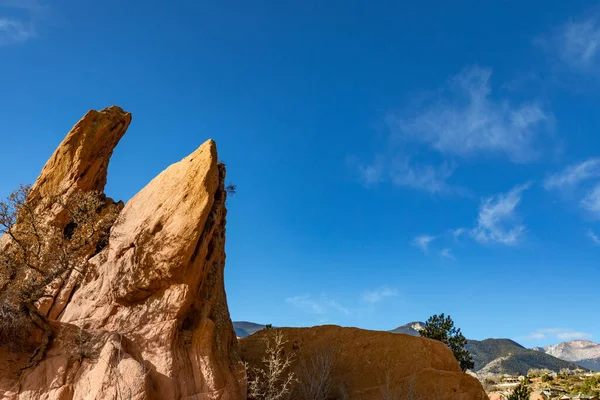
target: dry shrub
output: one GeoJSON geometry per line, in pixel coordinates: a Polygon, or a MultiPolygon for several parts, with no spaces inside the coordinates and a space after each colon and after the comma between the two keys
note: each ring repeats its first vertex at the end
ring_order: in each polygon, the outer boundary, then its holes
{"type": "MultiPolygon", "coordinates": [[[[40,344],[32,356],[30,362],[35,363],[41,360],[54,334],[46,316],[38,311],[37,306],[42,298],[53,294],[48,292],[50,285],[58,285],[70,279],[76,283],[85,275],[89,264],[88,260],[101,249],[118,214],[118,207],[108,207],[109,203],[103,194],[96,192],[79,192],[72,195],[66,200],[58,197],[43,198],[37,205],[28,201],[30,186],[21,186],[18,190],[12,193],[6,201],[0,201],[0,234],[3,240],[0,250],[0,305],[6,313],[7,321],[12,320],[18,325],[23,321],[29,321],[41,329],[43,333],[40,344]]],[[[5,329],[3,340],[10,345],[18,345],[17,338],[5,329]]]]}
{"type": "Polygon", "coordinates": [[[262,360],[263,365],[262,368],[247,368],[248,378],[248,398],[258,400],[281,400],[289,398],[291,394],[293,385],[297,381],[294,373],[290,371],[294,357],[290,354],[286,354],[284,348],[286,341],[283,335],[280,331],[276,331],[275,334],[265,338],[266,346],[265,355],[262,360]]]}
{"type": "Polygon", "coordinates": [[[330,346],[319,348],[312,356],[301,360],[299,376],[297,387],[297,398],[300,400],[318,400],[345,399],[348,395],[345,385],[335,377],[335,369],[337,364],[338,358],[337,352],[330,346]]]}
{"type": "Polygon", "coordinates": [[[93,335],[83,329],[84,328],[79,327],[74,334],[72,340],[74,353],[78,357],[79,361],[86,359],[94,359],[98,357],[100,352],[99,346],[95,343],[93,335]]]}
{"type": "Polygon", "coordinates": [[[33,350],[31,340],[30,340],[32,333],[32,324],[26,313],[10,304],[6,303],[0,303],[0,346],[3,346],[12,351],[29,351],[33,350]]]}

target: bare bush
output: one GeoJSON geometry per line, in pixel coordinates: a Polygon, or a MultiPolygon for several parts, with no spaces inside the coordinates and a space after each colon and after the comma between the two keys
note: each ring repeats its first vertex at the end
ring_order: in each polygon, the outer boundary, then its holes
{"type": "Polygon", "coordinates": [[[289,370],[294,359],[292,354],[285,354],[284,347],[286,342],[283,335],[280,331],[276,331],[270,339],[266,338],[266,346],[265,355],[262,360],[263,368],[248,368],[248,396],[250,399],[263,400],[280,400],[288,398],[291,394],[292,388],[296,381],[295,374],[289,370]]]}
{"type": "Polygon", "coordinates": [[[91,335],[83,329],[84,328],[79,327],[76,332],[73,339],[75,352],[80,362],[85,359],[92,359],[96,358],[99,354],[99,350],[95,344],[91,335]]]}
{"type": "MultiPolygon", "coordinates": [[[[106,198],[99,192],[80,192],[70,196],[67,201],[57,197],[43,199],[43,204],[34,205],[27,201],[30,190],[30,186],[21,186],[18,190],[12,193],[7,200],[0,202],[0,234],[3,239],[0,250],[0,302],[6,310],[17,310],[22,316],[14,318],[26,318],[43,331],[40,345],[30,359],[30,363],[36,363],[42,359],[53,334],[51,327],[46,316],[39,312],[37,307],[41,299],[48,295],[49,285],[62,282],[70,278],[77,282],[86,273],[89,258],[100,250],[106,242],[108,233],[117,216],[117,209],[113,207],[106,207],[106,198]]],[[[11,340],[10,333],[4,332],[5,340],[11,340]]]]}
{"type": "Polygon", "coordinates": [[[332,372],[334,365],[334,352],[329,348],[324,348],[317,352],[311,357],[307,359],[303,359],[301,363],[301,371],[299,375],[299,379],[301,383],[299,386],[299,391],[303,399],[309,400],[327,400],[334,386],[333,381],[332,372]]]}
{"type": "Polygon", "coordinates": [[[0,344],[4,344],[9,350],[16,351],[21,351],[32,350],[31,345],[29,341],[32,329],[31,322],[26,316],[23,310],[20,310],[11,304],[5,303],[0,303],[0,344]]]}
{"type": "Polygon", "coordinates": [[[322,400],[346,398],[347,394],[345,386],[334,377],[334,370],[336,366],[338,357],[336,351],[331,347],[323,347],[315,352],[312,356],[302,359],[300,366],[299,381],[297,386],[298,398],[301,400],[322,400]]]}

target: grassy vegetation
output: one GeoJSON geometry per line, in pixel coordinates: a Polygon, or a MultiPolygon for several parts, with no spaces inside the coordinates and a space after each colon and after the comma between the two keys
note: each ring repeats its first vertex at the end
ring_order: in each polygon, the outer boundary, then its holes
{"type": "MultiPolygon", "coordinates": [[[[600,373],[591,374],[589,373],[577,374],[557,373],[547,370],[540,370],[533,369],[528,372],[527,377],[523,382],[532,390],[537,391],[545,389],[552,389],[557,393],[575,395],[579,394],[596,396],[600,397],[600,373]]],[[[500,375],[493,378],[488,376],[483,383],[488,393],[507,390],[501,387],[501,382],[506,381],[505,376],[500,375]]]]}

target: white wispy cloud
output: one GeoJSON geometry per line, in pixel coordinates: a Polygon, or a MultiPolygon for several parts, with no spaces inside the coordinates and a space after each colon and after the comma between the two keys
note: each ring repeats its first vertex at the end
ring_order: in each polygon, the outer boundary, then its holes
{"type": "Polygon", "coordinates": [[[572,19],[559,28],[554,37],[550,39],[552,47],[555,47],[561,60],[566,64],[572,68],[586,72],[598,72],[600,48],[600,25],[598,15],[594,13],[579,19],[572,19]]]}
{"type": "Polygon", "coordinates": [[[387,286],[382,287],[374,290],[368,290],[364,292],[362,297],[363,301],[368,303],[373,304],[380,302],[386,298],[399,295],[397,289],[391,288],[387,286]]]}
{"type": "Polygon", "coordinates": [[[444,258],[452,260],[455,260],[455,258],[451,252],[452,251],[448,248],[446,248],[441,250],[440,255],[444,258]]]}
{"type": "Polygon", "coordinates": [[[572,329],[554,328],[547,328],[543,329],[539,329],[522,338],[528,340],[538,340],[550,338],[557,338],[563,340],[589,339],[593,336],[589,333],[581,332],[572,329]]]}
{"type": "Polygon", "coordinates": [[[433,193],[449,192],[453,190],[446,182],[449,177],[453,174],[454,169],[447,164],[443,164],[439,166],[435,166],[426,164],[411,164],[410,159],[404,159],[400,160],[396,159],[391,163],[389,171],[391,181],[394,185],[407,187],[417,189],[421,189],[433,193]]]}
{"type": "Polygon", "coordinates": [[[561,190],[572,189],[587,180],[600,177],[600,158],[592,158],[585,161],[568,166],[565,170],[550,176],[544,181],[544,187],[547,189],[554,189],[561,190]]]}
{"type": "Polygon", "coordinates": [[[286,298],[286,302],[296,307],[305,312],[313,314],[325,314],[332,310],[333,310],[346,315],[350,315],[350,310],[335,300],[329,298],[324,294],[320,295],[322,296],[314,297],[311,295],[305,295],[286,298]]]}
{"type": "Polygon", "coordinates": [[[45,18],[50,8],[36,0],[0,0],[0,45],[5,45],[22,44],[37,36],[36,27],[36,23],[45,18]]]}
{"type": "Polygon", "coordinates": [[[543,339],[547,336],[545,334],[538,332],[533,332],[531,333],[525,337],[525,339],[534,340],[543,339]]]}
{"type": "Polygon", "coordinates": [[[495,195],[484,199],[480,205],[477,226],[470,232],[474,239],[482,243],[497,243],[507,245],[515,245],[519,244],[526,229],[525,225],[519,223],[515,210],[521,199],[523,191],[529,188],[532,183],[526,183],[512,189],[509,193],[495,195]]]}
{"type": "Polygon", "coordinates": [[[558,339],[567,340],[585,339],[589,339],[593,336],[591,334],[583,332],[567,331],[569,332],[564,332],[557,334],[558,339]]]}
{"type": "Polygon", "coordinates": [[[300,296],[290,297],[286,299],[286,302],[306,312],[317,314],[325,314],[325,309],[321,303],[316,301],[312,299],[310,295],[304,295],[300,296]]]}
{"type": "Polygon", "coordinates": [[[596,218],[600,218],[600,183],[598,183],[587,193],[580,203],[582,208],[588,212],[596,218]]]}
{"type": "Polygon", "coordinates": [[[464,234],[467,233],[467,229],[460,227],[462,228],[452,229],[451,228],[450,232],[454,239],[457,240],[464,234]]]}
{"type": "Polygon", "coordinates": [[[475,66],[464,70],[452,78],[444,90],[445,96],[431,104],[422,107],[412,116],[392,114],[388,117],[388,121],[397,141],[411,140],[422,143],[442,154],[465,157],[486,153],[497,153],[506,155],[510,160],[517,162],[531,161],[539,156],[536,144],[543,132],[544,124],[552,118],[536,100],[513,106],[507,99],[496,99],[492,97],[492,90],[490,79],[492,73],[491,69],[475,66]]]}
{"type": "Polygon", "coordinates": [[[457,190],[446,183],[454,172],[454,168],[447,163],[442,164],[438,166],[413,162],[410,157],[400,156],[402,155],[390,156],[377,155],[372,163],[358,165],[359,178],[365,186],[373,186],[379,183],[388,181],[397,186],[423,190],[434,194],[452,192],[457,190]]]}
{"type": "Polygon", "coordinates": [[[595,232],[590,229],[590,230],[587,231],[587,235],[596,245],[600,245],[600,237],[598,237],[595,233],[595,232]]]}
{"type": "Polygon", "coordinates": [[[28,22],[2,17],[0,17],[0,45],[5,44],[22,43],[35,36],[36,34],[33,24],[28,22]]]}
{"type": "Polygon", "coordinates": [[[415,237],[412,242],[411,241],[412,245],[418,248],[425,253],[427,253],[429,249],[429,244],[435,240],[436,238],[435,236],[425,235],[420,235],[416,237],[415,237]]]}
{"type": "Polygon", "coordinates": [[[358,173],[361,181],[366,187],[387,181],[397,186],[422,190],[435,194],[446,194],[469,195],[468,191],[449,183],[460,163],[460,159],[497,154],[519,163],[533,161],[541,155],[543,147],[542,139],[547,138],[554,117],[536,100],[513,105],[508,99],[493,95],[491,81],[492,69],[473,66],[452,77],[438,92],[438,96],[429,96],[427,101],[416,101],[411,111],[389,113],[385,119],[389,132],[382,149],[367,163],[358,163],[358,173]]]}
{"type": "MultiPolygon", "coordinates": [[[[516,213],[516,209],[521,201],[523,192],[532,186],[530,181],[515,187],[506,193],[502,193],[482,199],[479,207],[476,225],[468,229],[463,227],[447,230],[442,234],[435,236],[427,234],[419,235],[412,240],[411,244],[426,254],[429,252],[429,246],[434,240],[447,241],[451,236],[455,243],[461,236],[467,236],[482,244],[499,244],[513,246],[520,244],[523,240],[526,227],[516,213]]],[[[444,247],[440,251],[441,258],[456,260],[449,247],[444,247]]]]}
{"type": "Polygon", "coordinates": [[[600,218],[600,158],[593,158],[568,166],[562,171],[549,176],[544,183],[544,187],[548,190],[556,190],[571,199],[577,199],[580,207],[593,217],[600,218]]]}
{"type": "Polygon", "coordinates": [[[386,160],[380,156],[376,156],[374,161],[369,164],[364,164],[360,163],[357,165],[358,169],[359,178],[362,184],[368,187],[373,186],[387,179],[387,173],[386,160]]]}

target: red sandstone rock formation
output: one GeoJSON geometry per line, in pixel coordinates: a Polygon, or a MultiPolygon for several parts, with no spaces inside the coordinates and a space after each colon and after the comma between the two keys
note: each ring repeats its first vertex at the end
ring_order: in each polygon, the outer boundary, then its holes
{"type": "MultiPolygon", "coordinates": [[[[77,289],[68,278],[53,286],[49,300],[40,304],[40,310],[48,316],[55,331],[55,339],[46,356],[37,366],[23,371],[17,379],[15,368],[0,368],[0,397],[14,399],[132,399],[245,399],[245,373],[236,353],[237,343],[228,311],[223,281],[226,207],[224,186],[225,166],[218,164],[215,143],[210,139],[188,157],[168,168],[125,205],[111,231],[108,246],[89,260],[93,267],[77,289]]],[[[48,162],[32,189],[28,201],[37,208],[45,207],[45,200],[51,196],[67,197],[78,191],[104,191],[111,154],[131,122],[131,115],[115,106],[99,112],[91,111],[73,128],[48,162]]],[[[0,364],[19,366],[20,355],[0,353],[0,364]]],[[[9,245],[5,238],[0,245],[9,245]]]]}
{"type": "Polygon", "coordinates": [[[387,398],[381,391],[387,391],[392,398],[403,399],[436,400],[487,400],[488,396],[477,379],[462,372],[450,349],[440,342],[428,339],[401,334],[341,327],[329,325],[310,328],[289,328],[264,330],[239,341],[242,359],[248,362],[250,367],[260,367],[265,347],[264,340],[279,330],[287,341],[285,348],[285,354],[294,354],[295,360],[293,369],[298,377],[302,359],[307,360],[318,352],[326,351],[336,356],[332,375],[336,381],[344,385],[349,398],[353,400],[379,400],[387,398]]]}

